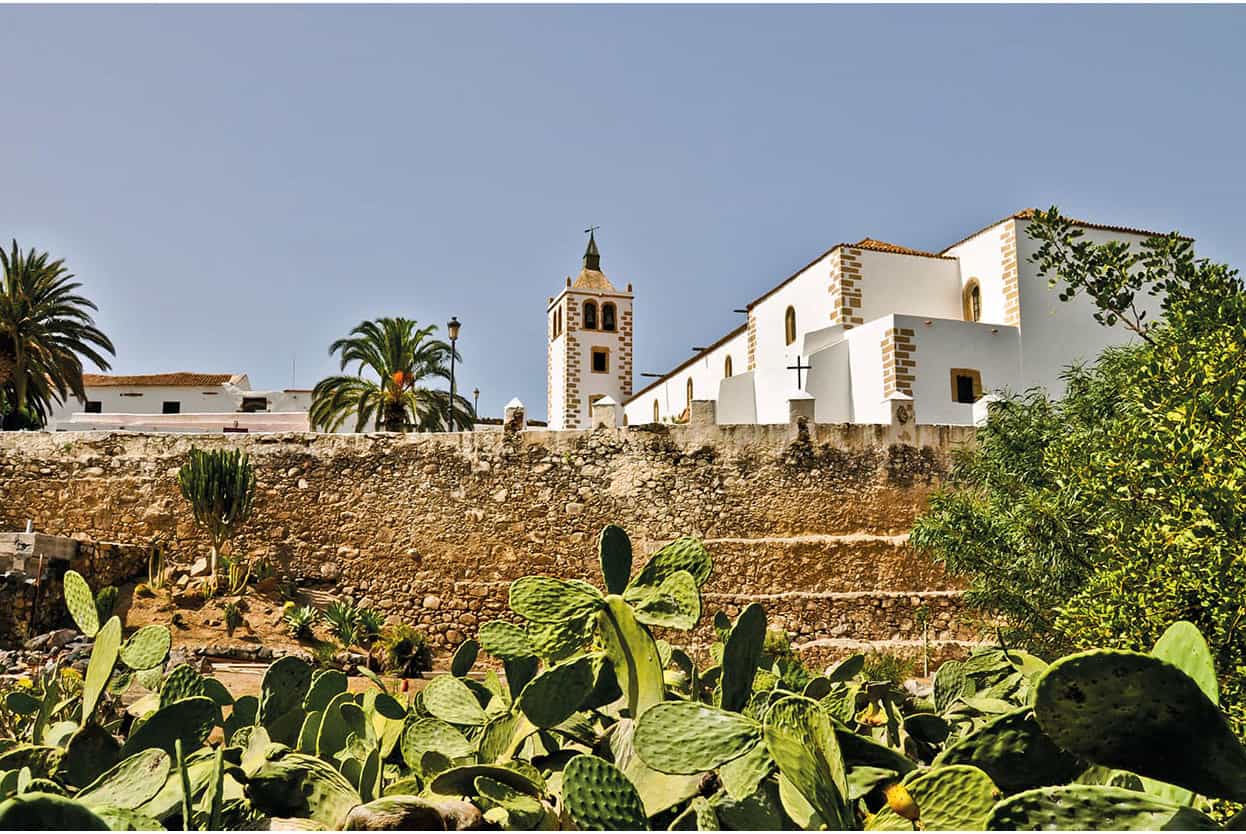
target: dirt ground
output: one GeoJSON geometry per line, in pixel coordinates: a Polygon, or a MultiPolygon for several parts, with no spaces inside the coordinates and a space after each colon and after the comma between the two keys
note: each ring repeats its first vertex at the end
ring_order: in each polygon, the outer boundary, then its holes
{"type": "MultiPolygon", "coordinates": [[[[188,651],[203,647],[265,648],[287,652],[300,651],[313,657],[340,651],[340,646],[332,640],[323,623],[315,628],[313,640],[298,640],[291,636],[282,619],[284,602],[274,582],[250,586],[246,594],[239,596],[218,596],[206,601],[187,599],[177,594],[178,588],[169,586],[144,594],[135,594],[135,583],[120,586],[116,611],[122,615],[127,635],[142,626],[156,624],[168,627],[172,635],[173,649],[184,648],[188,651]],[[230,635],[226,633],[224,607],[230,602],[238,603],[244,622],[230,635]]],[[[235,697],[249,694],[258,695],[263,673],[272,660],[247,661],[226,657],[209,656],[213,676],[221,680],[235,697]]],[[[417,691],[434,672],[421,679],[400,679],[383,675],[391,692],[417,691]]],[[[295,604],[322,607],[326,600],[314,594],[301,594],[295,604]]],[[[351,675],[349,681],[351,691],[362,691],[372,684],[365,676],[351,675]]],[[[442,659],[434,658],[435,669],[442,659]]]]}

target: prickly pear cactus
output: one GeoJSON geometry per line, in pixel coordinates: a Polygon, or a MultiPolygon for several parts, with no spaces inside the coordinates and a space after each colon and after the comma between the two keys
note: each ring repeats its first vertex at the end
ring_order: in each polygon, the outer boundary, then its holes
{"type": "Polygon", "coordinates": [[[63,588],[65,604],[79,630],[88,637],[94,637],[99,630],[100,623],[94,597],[86,580],[77,571],[67,570],[63,578],[63,588]]]}
{"type": "Polygon", "coordinates": [[[767,713],[764,728],[765,743],[781,774],[797,791],[828,827],[842,830],[855,827],[855,816],[850,805],[845,765],[835,732],[827,715],[815,702],[800,696],[789,696],[775,702],[767,713]]]}
{"type": "Polygon", "coordinates": [[[967,678],[963,662],[954,660],[945,662],[939,666],[935,673],[933,681],[933,699],[937,711],[942,712],[946,711],[956,699],[965,692],[967,678]]]}
{"type": "Polygon", "coordinates": [[[152,669],[162,665],[171,647],[171,635],[167,627],[157,625],[148,625],[139,629],[125,642],[120,651],[120,658],[128,668],[138,671],[152,669]]]}
{"type": "Polygon", "coordinates": [[[528,634],[523,628],[506,621],[489,621],[479,627],[477,637],[481,648],[500,660],[506,660],[538,656],[530,640],[528,634]]]}
{"type": "Polygon", "coordinates": [[[577,659],[551,667],[535,677],[525,687],[514,705],[538,728],[549,728],[558,725],[574,714],[594,688],[594,676],[592,658],[583,654],[577,659]]]}
{"type": "Polygon", "coordinates": [[[621,595],[627,587],[632,565],[633,553],[631,542],[626,532],[618,525],[609,525],[602,529],[599,539],[599,555],[602,574],[608,593],[621,595]]]}
{"type": "Polygon", "coordinates": [[[480,645],[476,640],[469,639],[462,642],[457,648],[453,656],[451,664],[451,674],[456,677],[466,677],[476,662],[480,645]]]}
{"type": "Polygon", "coordinates": [[[624,596],[633,606],[637,620],[649,626],[689,630],[695,626],[701,615],[701,601],[700,590],[691,574],[686,571],[678,571],[666,577],[658,587],[643,586],[624,596]]]}
{"type": "Polygon", "coordinates": [[[172,669],[165,679],[160,691],[160,706],[165,707],[178,701],[206,695],[204,679],[200,673],[188,664],[180,664],[172,669]]]}
{"type": "Polygon", "coordinates": [[[152,799],[164,785],[169,775],[172,759],[164,750],[154,748],[141,751],[123,760],[103,774],[76,795],[75,799],[91,806],[111,806],[133,810],[152,799]]]}
{"type": "Polygon", "coordinates": [[[723,709],[731,711],[740,711],[748,702],[764,642],[766,627],[766,616],[763,606],[753,602],[742,611],[727,637],[723,649],[721,686],[722,694],[721,704],[723,709]]]}
{"type": "Polygon", "coordinates": [[[1186,621],[1179,621],[1170,626],[1155,644],[1151,655],[1168,662],[1180,669],[1193,679],[1212,703],[1219,704],[1219,691],[1214,662],[1206,640],[1196,626],[1186,621]]]}
{"type": "Polygon", "coordinates": [[[261,689],[259,720],[266,727],[295,710],[300,709],[303,700],[307,693],[311,680],[311,667],[304,661],[292,656],[288,656],[279,659],[269,666],[263,678],[261,689]]]}
{"type": "Polygon", "coordinates": [[[1185,788],[1210,797],[1246,801],[1246,752],[1216,705],[1211,702],[1193,679],[1171,664],[1151,656],[1134,652],[1099,650],[1070,655],[1052,664],[1038,681],[1034,709],[1041,728],[1062,748],[1095,764],[1128,771],[1185,788]]]}
{"type": "Polygon", "coordinates": [[[633,738],[637,753],[646,764],[658,771],[670,774],[695,774],[715,769],[741,756],[756,746],[763,736],[760,723],[744,716],[692,701],[667,701],[648,710],[637,723],[633,738]]]}
{"type": "Polygon", "coordinates": [[[74,786],[84,786],[93,781],[97,776],[110,768],[117,762],[120,745],[108,731],[96,724],[88,724],[75,732],[68,740],[65,746],[65,754],[58,777],[61,781],[74,786]]]}
{"type": "Polygon", "coordinates": [[[434,716],[448,723],[460,725],[483,726],[488,719],[476,696],[463,680],[449,675],[442,675],[432,680],[423,691],[423,700],[426,710],[434,716]]]}
{"type": "Polygon", "coordinates": [[[538,623],[559,623],[587,615],[600,608],[603,598],[597,589],[586,583],[573,580],[564,580],[542,576],[529,576],[517,580],[511,584],[509,592],[509,604],[513,611],[528,620],[538,623]]]}
{"type": "Polygon", "coordinates": [[[870,830],[889,830],[912,831],[916,821],[924,830],[982,830],[999,795],[998,790],[986,773],[975,767],[964,765],[951,765],[911,774],[902,784],[904,791],[912,800],[914,816],[910,814],[907,818],[890,804],[875,814],[866,827],[870,830]]]}
{"type": "Polygon", "coordinates": [[[352,807],[361,804],[361,798],[353,786],[331,765],[315,757],[278,748],[275,755],[263,762],[253,773],[247,774],[238,768],[229,768],[230,775],[244,784],[246,795],[252,805],[268,815],[276,817],[299,817],[312,820],[330,829],[335,829],[344,823],[352,807]]]}
{"type": "Polygon", "coordinates": [[[109,830],[108,824],[86,806],[71,799],[47,793],[32,792],[15,796],[0,804],[0,830],[109,830]]]}
{"type": "Polygon", "coordinates": [[[998,717],[944,749],[934,760],[933,765],[966,764],[976,766],[985,772],[1002,792],[1009,794],[1047,785],[1058,785],[1072,780],[1085,769],[1085,763],[1060,748],[1042,731],[1031,708],[1024,707],[998,717]]]}
{"type": "Polygon", "coordinates": [[[641,571],[630,583],[629,588],[635,588],[643,586],[658,586],[670,575],[682,570],[689,572],[693,577],[698,588],[704,585],[712,571],[712,560],[702,541],[692,537],[681,537],[662,548],[653,555],[641,571]]]}
{"type": "Polygon", "coordinates": [[[137,730],[132,733],[120,751],[121,759],[148,748],[158,748],[173,756],[175,742],[181,740],[186,750],[195,750],[206,740],[216,722],[220,709],[210,698],[199,696],[178,701],[156,711],[137,730]]]}
{"type": "Polygon", "coordinates": [[[1142,793],[1111,786],[1069,785],[1036,789],[1017,794],[998,803],[991,812],[987,821],[987,830],[1218,830],[1218,826],[1207,816],[1191,808],[1168,804],[1142,793]]]}
{"type": "Polygon", "coordinates": [[[403,759],[412,770],[421,773],[422,757],[427,751],[437,751],[452,760],[471,756],[475,751],[474,747],[458,729],[438,719],[430,718],[422,718],[410,722],[404,730],[400,742],[400,747],[403,759]]]}
{"type": "Polygon", "coordinates": [[[113,616],[96,634],[83,685],[82,725],[88,722],[96,707],[115,666],[121,642],[122,625],[119,618],[113,616]]]}
{"type": "Polygon", "coordinates": [[[584,830],[647,830],[649,826],[641,800],[634,786],[620,770],[605,760],[589,755],[579,755],[570,760],[563,771],[563,802],[568,812],[578,827],[584,830]]]}
{"type": "Polygon", "coordinates": [[[347,691],[348,679],[344,673],[335,669],[322,669],[315,672],[311,678],[309,688],[302,702],[302,708],[305,712],[322,711],[326,708],[330,700],[337,695],[347,691]]]}

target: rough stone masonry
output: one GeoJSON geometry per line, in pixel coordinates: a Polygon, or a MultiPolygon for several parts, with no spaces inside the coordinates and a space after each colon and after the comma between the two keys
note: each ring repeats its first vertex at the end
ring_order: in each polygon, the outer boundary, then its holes
{"type": "Polygon", "coordinates": [[[909,655],[921,650],[920,608],[927,610],[932,654],[941,656],[961,650],[974,636],[973,622],[961,611],[958,585],[907,545],[907,531],[946,471],[953,448],[972,441],[972,428],[904,425],[815,425],[802,418],[787,426],[718,426],[699,408],[688,426],[651,425],[562,432],[513,431],[415,435],[186,435],[119,433],[0,433],[0,530],[21,530],[30,518],[39,532],[141,545],[158,535],[169,537],[173,560],[187,563],[208,548],[176,486],[176,473],[191,447],[243,447],[257,467],[258,493],[252,519],[236,542],[236,550],[423,628],[442,649],[473,635],[479,623],[506,614],[507,584],[526,573],[576,577],[600,585],[595,539],[603,524],[619,523],[631,534],[638,559],[682,533],[703,537],[716,561],[706,592],[706,620],[720,607],[732,616],[752,600],[765,603],[772,626],[786,628],[803,651],[822,657],[881,640],[909,655]]]}

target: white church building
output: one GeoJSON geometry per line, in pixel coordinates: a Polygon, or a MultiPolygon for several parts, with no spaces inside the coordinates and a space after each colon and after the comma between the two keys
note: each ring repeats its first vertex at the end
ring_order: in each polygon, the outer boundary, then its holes
{"type": "MultiPolygon", "coordinates": [[[[835,245],[747,305],[747,321],[639,391],[632,392],[633,285],[619,292],[602,271],[597,245],[591,234],[582,269],[548,305],[548,411],[550,429],[588,428],[593,404],[616,406],[626,424],[687,420],[693,401],[713,401],[718,424],[788,423],[792,401],[813,399],[813,417],[817,423],[888,423],[898,400],[909,404],[920,424],[974,424],[976,404],[989,392],[1043,386],[1055,395],[1062,393],[1061,370],[1073,362],[1094,359],[1103,348],[1128,340],[1127,330],[1099,326],[1088,297],[1063,302],[1029,259],[1039,245],[1026,232],[1035,210],[1026,210],[997,221],[938,252],[925,252],[871,238],[835,245]]],[[[1136,244],[1158,233],[1076,220],[1089,242],[1119,240],[1136,244]]]]}

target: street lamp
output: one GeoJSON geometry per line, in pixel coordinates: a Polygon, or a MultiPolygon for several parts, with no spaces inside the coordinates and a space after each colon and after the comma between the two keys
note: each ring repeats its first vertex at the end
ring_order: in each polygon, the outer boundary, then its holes
{"type": "Polygon", "coordinates": [[[478,409],[478,402],[480,391],[478,387],[473,389],[473,414],[477,417],[479,416],[478,409]]]}
{"type": "Polygon", "coordinates": [[[447,330],[450,338],[451,346],[450,371],[450,396],[448,422],[450,432],[455,432],[455,423],[454,412],[456,391],[455,382],[455,364],[456,344],[461,325],[457,318],[453,316],[447,324],[447,330]]]}

